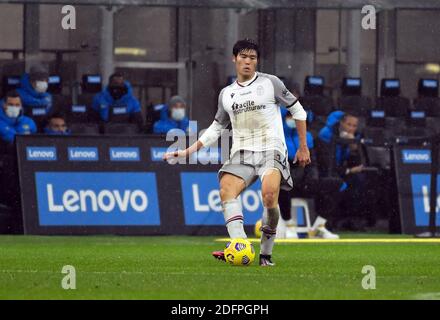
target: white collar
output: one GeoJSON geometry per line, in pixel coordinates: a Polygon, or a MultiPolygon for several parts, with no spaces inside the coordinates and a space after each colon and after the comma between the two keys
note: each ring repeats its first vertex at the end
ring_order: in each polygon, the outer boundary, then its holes
{"type": "Polygon", "coordinates": [[[236,81],[239,86],[243,87],[247,86],[252,82],[255,80],[258,75],[257,76],[257,72],[256,71],[254,75],[251,79],[244,82],[239,82],[237,78],[237,81],[236,81]]]}

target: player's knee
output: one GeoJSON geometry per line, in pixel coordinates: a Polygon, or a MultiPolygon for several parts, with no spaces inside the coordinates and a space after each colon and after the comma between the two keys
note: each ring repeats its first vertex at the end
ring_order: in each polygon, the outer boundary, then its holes
{"type": "Polygon", "coordinates": [[[220,197],[222,201],[226,201],[235,198],[233,193],[230,187],[222,186],[221,185],[220,192],[220,197]]]}
{"type": "Polygon", "coordinates": [[[273,191],[267,191],[263,193],[263,203],[266,208],[271,208],[277,205],[277,200],[276,193],[273,191]]]}

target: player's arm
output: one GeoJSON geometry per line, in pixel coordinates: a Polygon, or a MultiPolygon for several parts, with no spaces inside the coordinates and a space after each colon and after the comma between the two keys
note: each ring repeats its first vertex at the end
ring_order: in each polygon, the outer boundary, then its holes
{"type": "Polygon", "coordinates": [[[298,161],[300,165],[304,167],[305,166],[311,163],[310,152],[307,145],[306,135],[307,133],[306,126],[306,122],[305,120],[301,120],[295,119],[298,136],[300,141],[300,145],[295,156],[294,162],[298,161]]]}
{"type": "Polygon", "coordinates": [[[193,153],[198,151],[203,147],[207,147],[216,142],[221,135],[222,130],[226,128],[230,124],[230,119],[228,114],[225,110],[222,103],[223,89],[219,95],[218,102],[218,108],[213,122],[199,139],[193,144],[185,150],[179,150],[172,152],[166,153],[163,158],[167,160],[171,158],[182,157],[189,157],[193,153]]]}
{"type": "Polygon", "coordinates": [[[293,119],[295,119],[300,145],[294,159],[294,162],[298,161],[300,165],[304,167],[311,162],[310,153],[309,149],[308,149],[306,136],[307,132],[306,124],[307,114],[298,99],[287,89],[282,81],[276,76],[272,76],[271,79],[274,89],[275,98],[279,104],[285,105],[291,114],[293,119]]]}

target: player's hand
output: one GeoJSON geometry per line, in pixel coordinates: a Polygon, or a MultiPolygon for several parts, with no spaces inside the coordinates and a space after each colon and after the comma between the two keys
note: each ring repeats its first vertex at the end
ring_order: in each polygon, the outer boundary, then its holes
{"type": "Polygon", "coordinates": [[[363,165],[358,165],[360,166],[357,166],[350,168],[350,173],[354,174],[359,173],[361,173],[362,172],[364,167],[363,165]]]}
{"type": "Polygon", "coordinates": [[[175,150],[177,151],[169,152],[168,152],[163,155],[163,159],[164,161],[168,161],[174,159],[182,158],[187,156],[187,154],[186,150],[175,150]]]}
{"type": "Polygon", "coordinates": [[[308,148],[309,147],[303,146],[305,147],[301,147],[298,149],[294,159],[294,163],[296,163],[298,162],[301,167],[305,167],[307,165],[311,163],[310,152],[308,148]]]}
{"type": "Polygon", "coordinates": [[[353,143],[349,144],[349,147],[351,151],[355,151],[358,150],[358,145],[356,143],[353,143]]]}

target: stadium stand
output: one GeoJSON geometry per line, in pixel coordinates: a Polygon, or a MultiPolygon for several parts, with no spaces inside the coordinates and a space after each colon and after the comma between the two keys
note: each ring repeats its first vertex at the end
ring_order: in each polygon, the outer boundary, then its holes
{"type": "Polygon", "coordinates": [[[20,85],[17,91],[19,94],[23,105],[24,115],[33,118],[40,132],[43,128],[47,117],[53,110],[53,96],[47,91],[49,74],[46,67],[42,64],[36,64],[30,68],[29,73],[24,73],[20,79],[20,85]]]}
{"type": "MultiPolygon", "coordinates": [[[[109,78],[109,84],[101,92],[97,93],[93,99],[91,111],[96,115],[94,115],[103,126],[110,123],[135,123],[138,127],[138,131],[143,131],[144,127],[144,122],[139,101],[134,95],[132,89],[131,84],[126,80],[122,74],[114,73],[109,78]]],[[[104,128],[102,132],[106,132],[104,128]]]]}
{"type": "Polygon", "coordinates": [[[334,108],[333,101],[331,97],[324,95],[324,78],[319,76],[308,76],[305,78],[304,89],[304,95],[300,97],[300,101],[303,106],[306,110],[310,110],[313,114],[313,121],[310,126],[310,130],[315,137],[317,131],[324,126],[326,117],[334,108]]]}
{"type": "Polygon", "coordinates": [[[410,101],[408,98],[400,96],[400,80],[395,78],[392,79],[389,78],[381,80],[381,87],[380,96],[376,100],[376,107],[385,110],[387,116],[392,117],[406,117],[410,108],[410,101]]]}
{"type": "Polygon", "coordinates": [[[140,133],[138,125],[134,123],[107,123],[103,125],[103,132],[104,134],[123,135],[135,135],[140,133]]]}
{"type": "Polygon", "coordinates": [[[88,123],[74,122],[69,125],[69,127],[71,134],[76,135],[96,135],[100,134],[100,128],[98,124],[96,123],[88,123]]]}
{"type": "Polygon", "coordinates": [[[366,165],[374,167],[387,170],[390,169],[391,163],[390,148],[390,144],[392,140],[393,134],[392,130],[386,129],[386,125],[385,110],[371,110],[367,119],[367,125],[363,131],[364,138],[363,139],[365,156],[366,158],[366,165]]]}
{"type": "Polygon", "coordinates": [[[438,86],[438,80],[434,79],[420,79],[418,83],[418,97],[413,100],[414,111],[415,110],[425,111],[427,117],[440,117],[440,99],[438,96],[439,91],[438,86]]]}
{"type": "Polygon", "coordinates": [[[425,111],[409,111],[406,120],[406,125],[394,131],[396,136],[419,137],[423,137],[431,135],[433,133],[426,126],[426,118],[425,111]]]}
{"type": "Polygon", "coordinates": [[[346,77],[343,80],[341,87],[341,95],[338,101],[338,106],[342,111],[346,111],[355,110],[360,116],[365,117],[368,113],[372,106],[370,97],[362,96],[362,82],[361,78],[346,77]]]}
{"type": "Polygon", "coordinates": [[[53,111],[55,113],[65,113],[66,111],[72,103],[72,95],[64,95],[62,91],[63,91],[63,86],[62,79],[60,75],[50,75],[48,79],[48,91],[51,95],[52,93],[53,111]]]}
{"type": "MultiPolygon", "coordinates": [[[[380,172],[378,177],[386,177],[392,167],[391,146],[396,137],[422,137],[436,132],[440,134],[440,99],[438,95],[438,81],[434,79],[420,79],[418,85],[418,97],[414,99],[412,108],[409,99],[400,96],[400,79],[383,79],[381,83],[381,95],[374,99],[362,95],[362,78],[345,77],[342,82],[337,107],[344,112],[353,112],[359,116],[359,132],[363,132],[359,139],[359,152],[363,154],[362,163],[371,169],[376,167],[380,172]]],[[[81,89],[78,95],[66,95],[63,89],[63,80],[60,74],[49,74],[47,93],[51,95],[54,108],[39,121],[39,114],[30,114],[40,125],[51,114],[58,112],[65,114],[70,133],[74,135],[137,135],[143,133],[136,121],[130,121],[128,114],[118,115],[109,111],[108,121],[104,121],[92,108],[95,97],[107,89],[103,86],[101,74],[84,74],[81,78],[81,89]]],[[[336,108],[331,97],[324,94],[325,78],[320,76],[306,76],[304,86],[304,94],[300,98],[302,105],[313,115],[307,129],[315,136],[320,129],[324,127],[328,117],[336,108]]],[[[0,158],[0,174],[3,181],[11,179],[15,174],[11,158],[0,158]]],[[[2,83],[2,93],[20,87],[20,75],[4,75],[2,83]]],[[[150,106],[146,117],[150,117],[153,123],[161,118],[168,108],[167,103],[150,106]]],[[[339,176],[335,167],[324,179],[332,179],[337,182],[348,178],[339,176]]],[[[18,200],[13,198],[1,199],[0,203],[13,207],[18,200]]],[[[349,181],[349,188],[340,193],[345,197],[359,181],[349,181]]],[[[0,154],[6,155],[11,153],[11,148],[1,144],[0,154]]],[[[370,189],[374,182],[364,184],[360,189],[365,190],[370,189]]],[[[328,209],[329,203],[328,198],[323,205],[318,203],[318,207],[328,209]]],[[[322,161],[316,161],[318,172],[322,172],[322,161]]],[[[318,142],[315,150],[319,154],[321,150],[318,142]]],[[[340,210],[339,204],[335,204],[333,211],[340,210]]],[[[331,167],[336,165],[332,156],[331,167]]],[[[339,144],[338,134],[334,133],[339,144]]],[[[358,197],[356,191],[352,198],[358,197]]],[[[231,77],[228,82],[236,80],[231,77]]],[[[350,211],[349,207],[343,210],[350,211]]]]}
{"type": "Polygon", "coordinates": [[[81,94],[78,95],[76,104],[73,104],[68,112],[68,119],[71,124],[93,122],[99,121],[98,116],[92,112],[92,108],[93,100],[94,96],[102,90],[102,80],[101,75],[95,74],[85,74],[82,76],[81,87],[81,94]]]}
{"type": "Polygon", "coordinates": [[[20,85],[20,76],[18,75],[4,75],[2,78],[2,96],[5,96],[7,92],[17,89],[20,85]]]}

